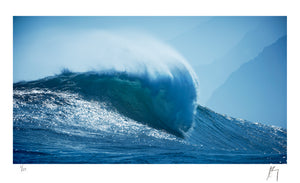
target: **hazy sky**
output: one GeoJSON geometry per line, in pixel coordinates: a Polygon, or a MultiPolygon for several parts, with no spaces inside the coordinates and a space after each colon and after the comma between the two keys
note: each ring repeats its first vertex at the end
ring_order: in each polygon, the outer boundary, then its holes
{"type": "MultiPolygon", "coordinates": [[[[33,80],[42,77],[46,77],[40,73],[44,73],[53,74],[51,63],[58,59],[58,55],[63,55],[58,48],[60,46],[66,42],[78,42],[81,33],[86,33],[90,31],[102,31],[129,32],[133,31],[151,35],[158,39],[167,41],[200,24],[211,19],[210,17],[156,17],[14,17],[14,82],[22,80],[33,80]],[[66,36],[68,39],[64,40],[66,36]]],[[[85,62],[86,60],[81,61],[85,62]]]]}
{"type": "Polygon", "coordinates": [[[60,39],[66,36],[75,35],[69,41],[78,39],[76,33],[80,33],[97,30],[104,31],[127,32],[137,32],[147,34],[169,44],[185,57],[192,66],[211,63],[224,55],[241,40],[248,31],[255,29],[264,17],[169,17],[90,17],[86,16],[80,17],[61,17],[56,16],[52,17],[14,17],[13,25],[14,35],[14,82],[22,80],[32,80],[42,77],[35,71],[43,65],[47,66],[51,57],[48,53],[48,58],[42,55],[48,50],[55,55],[61,54],[53,51],[58,46],[54,44],[60,44],[60,39]]]}

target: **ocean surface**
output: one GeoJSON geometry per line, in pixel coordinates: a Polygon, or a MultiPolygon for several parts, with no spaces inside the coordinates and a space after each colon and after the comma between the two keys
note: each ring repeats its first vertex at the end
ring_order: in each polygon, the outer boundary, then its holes
{"type": "Polygon", "coordinates": [[[157,74],[154,79],[147,74],[110,71],[100,72],[73,72],[65,70],[60,74],[33,81],[18,82],[13,84],[13,163],[18,164],[67,164],[71,163],[78,164],[84,163],[91,164],[249,164],[287,163],[287,129],[252,122],[223,115],[202,106],[197,101],[197,86],[188,71],[182,69],[172,68],[174,78],[157,74]]]}

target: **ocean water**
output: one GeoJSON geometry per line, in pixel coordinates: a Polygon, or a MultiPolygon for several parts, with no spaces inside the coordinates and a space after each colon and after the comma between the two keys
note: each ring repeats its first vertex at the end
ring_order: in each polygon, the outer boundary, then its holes
{"type": "Polygon", "coordinates": [[[60,74],[33,81],[13,83],[13,163],[18,164],[68,163],[109,164],[200,164],[281,163],[287,163],[287,129],[252,122],[223,115],[202,106],[197,101],[197,87],[191,75],[187,70],[172,68],[174,78],[158,74],[154,80],[146,74],[131,74],[127,72],[106,71],[102,72],[73,72],[66,70],[60,74]]]}

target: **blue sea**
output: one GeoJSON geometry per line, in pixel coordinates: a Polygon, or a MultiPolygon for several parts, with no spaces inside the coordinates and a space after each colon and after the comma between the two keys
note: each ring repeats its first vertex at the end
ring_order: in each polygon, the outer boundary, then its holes
{"type": "Polygon", "coordinates": [[[197,86],[188,71],[172,67],[173,77],[167,77],[158,74],[154,79],[148,74],[108,71],[72,72],[66,69],[62,73],[36,80],[13,83],[13,163],[18,164],[246,164],[287,163],[287,131],[283,128],[261,124],[235,118],[215,112],[199,104],[197,100],[197,86]]]}

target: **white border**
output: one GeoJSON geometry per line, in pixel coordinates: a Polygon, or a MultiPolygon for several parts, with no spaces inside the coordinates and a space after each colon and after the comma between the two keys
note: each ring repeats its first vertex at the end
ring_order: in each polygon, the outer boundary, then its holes
{"type": "MultiPolygon", "coordinates": [[[[17,0],[5,1],[0,1],[0,32],[1,82],[1,92],[0,96],[1,106],[1,165],[1,182],[74,182],[122,182],[126,181],[135,182],[218,182],[265,182],[270,165],[24,165],[26,171],[21,172],[20,165],[12,165],[12,47],[12,16],[17,15],[68,15],[87,16],[112,15],[116,16],[123,15],[156,15],[154,16],[166,15],[217,16],[246,15],[266,15],[270,16],[279,15],[288,16],[288,113],[288,148],[287,165],[275,165],[280,169],[279,178],[279,182],[299,182],[297,166],[299,163],[299,148],[297,147],[299,136],[299,123],[300,123],[298,111],[299,97],[299,47],[299,6],[296,2],[272,0],[254,0],[250,1],[232,0],[211,0],[206,2],[194,0],[187,0],[183,1],[173,0],[154,0],[150,1],[126,0],[93,1],[89,0],[83,1],[74,0],[70,1],[53,0],[49,1],[29,0],[17,0]]],[[[276,182],[274,179],[268,182],[276,182]]]]}

